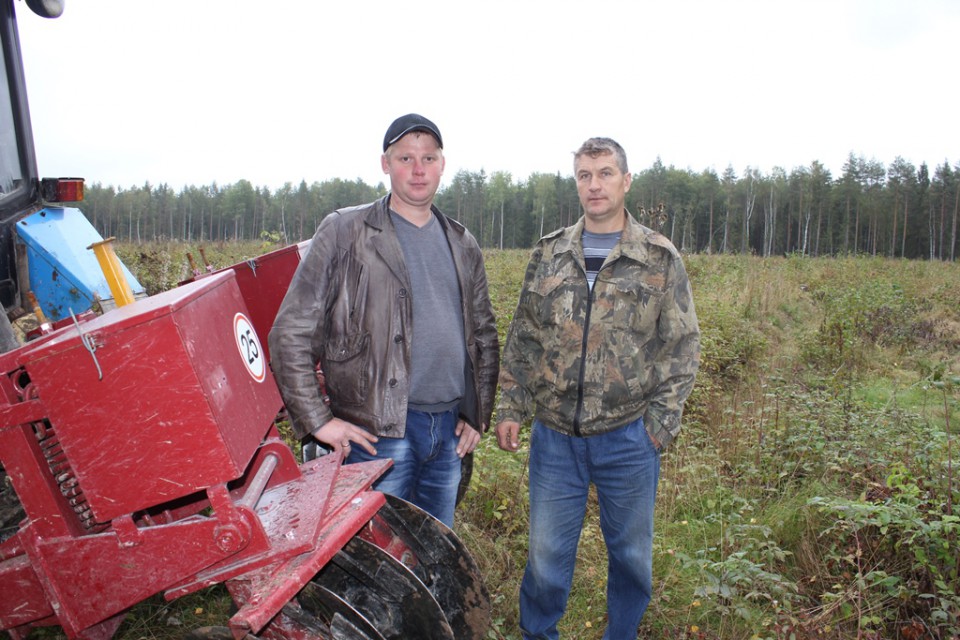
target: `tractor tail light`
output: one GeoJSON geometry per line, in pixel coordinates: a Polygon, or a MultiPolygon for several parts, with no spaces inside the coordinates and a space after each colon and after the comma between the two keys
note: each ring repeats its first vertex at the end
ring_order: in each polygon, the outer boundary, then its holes
{"type": "Polygon", "coordinates": [[[43,178],[41,181],[41,194],[44,201],[51,203],[74,202],[81,202],[84,198],[84,180],[81,178],[43,178]]]}

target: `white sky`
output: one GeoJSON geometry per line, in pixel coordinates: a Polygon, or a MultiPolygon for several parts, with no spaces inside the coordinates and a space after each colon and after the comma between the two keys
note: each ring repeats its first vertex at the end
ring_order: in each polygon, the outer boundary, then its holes
{"type": "Polygon", "coordinates": [[[918,166],[960,162],[960,134],[957,35],[960,31],[960,3],[955,0],[657,0],[515,0],[398,2],[385,0],[67,0],[63,16],[54,20],[39,19],[20,1],[16,2],[41,176],[76,176],[113,186],[229,184],[243,179],[274,190],[288,182],[360,178],[373,186],[384,179],[379,159],[384,131],[395,117],[415,110],[436,122],[445,140],[446,185],[458,170],[509,171],[517,182],[536,172],[571,174],[572,151],[588,136],[612,136],[626,148],[632,171],[646,170],[659,155],[664,164],[694,170],[756,167],[767,174],[775,165],[789,170],[818,160],[837,175],[850,152],[888,164],[898,155],[918,166]]]}

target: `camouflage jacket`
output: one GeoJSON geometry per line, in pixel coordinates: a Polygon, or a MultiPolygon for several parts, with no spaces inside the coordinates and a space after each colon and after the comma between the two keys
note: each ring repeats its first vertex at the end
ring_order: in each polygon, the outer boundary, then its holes
{"type": "Polygon", "coordinates": [[[497,421],[510,420],[521,423],[533,416],[560,432],[583,437],[607,432],[643,417],[648,432],[665,449],[679,433],[683,404],[691,391],[700,360],[699,328],[688,277],[679,253],[667,238],[638,223],[626,211],[627,222],[619,243],[612,250],[598,273],[592,294],[588,289],[581,238],[585,220],[541,238],[531,255],[516,311],[507,334],[500,372],[501,395],[497,411],[497,421]]]}

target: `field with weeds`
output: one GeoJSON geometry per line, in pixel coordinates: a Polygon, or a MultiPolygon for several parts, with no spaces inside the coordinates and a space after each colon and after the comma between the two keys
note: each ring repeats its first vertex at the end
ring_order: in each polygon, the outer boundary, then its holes
{"type": "MultiPolygon", "coordinates": [[[[663,457],[655,542],[655,593],[638,637],[654,639],[960,639],[960,492],[957,465],[960,416],[960,264],[870,258],[826,259],[694,255],[686,257],[703,335],[703,366],[687,407],[682,435],[663,457]]],[[[493,437],[485,437],[476,453],[472,485],[458,511],[456,530],[482,567],[494,606],[490,639],[518,639],[517,596],[525,560],[527,528],[526,441],[518,454],[500,452],[493,437]]],[[[572,595],[561,630],[565,638],[599,640],[605,626],[605,554],[594,501],[584,526],[572,595]]],[[[221,587],[168,604],[157,597],[134,608],[119,635],[127,639],[179,637],[188,628],[225,623],[230,603],[221,587]]],[[[190,275],[183,245],[117,246],[118,254],[152,294],[169,287],[190,275]]],[[[486,251],[491,293],[503,336],[516,303],[527,251],[486,251]]],[[[276,248],[265,245],[210,245],[204,251],[212,266],[222,267],[276,248]]]]}
{"type": "MultiPolygon", "coordinates": [[[[960,269],[956,264],[896,261],[868,258],[824,259],[687,256],[703,337],[703,363],[696,388],[688,403],[683,434],[663,458],[655,548],[655,594],[639,637],[655,639],[960,638],[960,560],[956,434],[960,419],[960,269]]],[[[473,484],[460,515],[460,533],[480,558],[497,604],[494,638],[517,638],[517,595],[524,562],[526,526],[525,448],[518,456],[500,452],[491,437],[482,441],[473,484]]],[[[606,559],[594,503],[582,535],[574,587],[562,630],[568,638],[599,639],[604,629],[606,559]]],[[[508,323],[526,256],[521,253],[488,253],[488,273],[501,324],[508,323]]]]}

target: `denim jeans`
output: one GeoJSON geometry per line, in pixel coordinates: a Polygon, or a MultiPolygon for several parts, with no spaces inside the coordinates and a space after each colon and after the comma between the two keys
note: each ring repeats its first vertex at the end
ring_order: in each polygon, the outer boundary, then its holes
{"type": "Polygon", "coordinates": [[[452,528],[458,487],[461,475],[461,460],[456,451],[458,439],[455,433],[459,411],[455,408],[444,413],[430,413],[408,410],[404,438],[393,438],[381,437],[374,445],[378,455],[372,456],[358,446],[354,446],[346,462],[351,463],[387,458],[393,458],[393,465],[372,487],[377,490],[400,498],[412,503],[452,528]]]}
{"type": "Polygon", "coordinates": [[[638,627],[651,598],[652,588],[652,554],[654,505],[659,476],[660,456],[646,432],[641,418],[609,433],[583,438],[561,434],[534,420],[529,465],[530,533],[528,560],[520,590],[520,625],[524,640],[554,640],[558,638],[557,624],[565,610],[571,586],[578,543],[584,520],[590,482],[596,486],[599,504],[600,524],[608,552],[607,601],[608,625],[603,640],[636,640],[638,627]]]}

